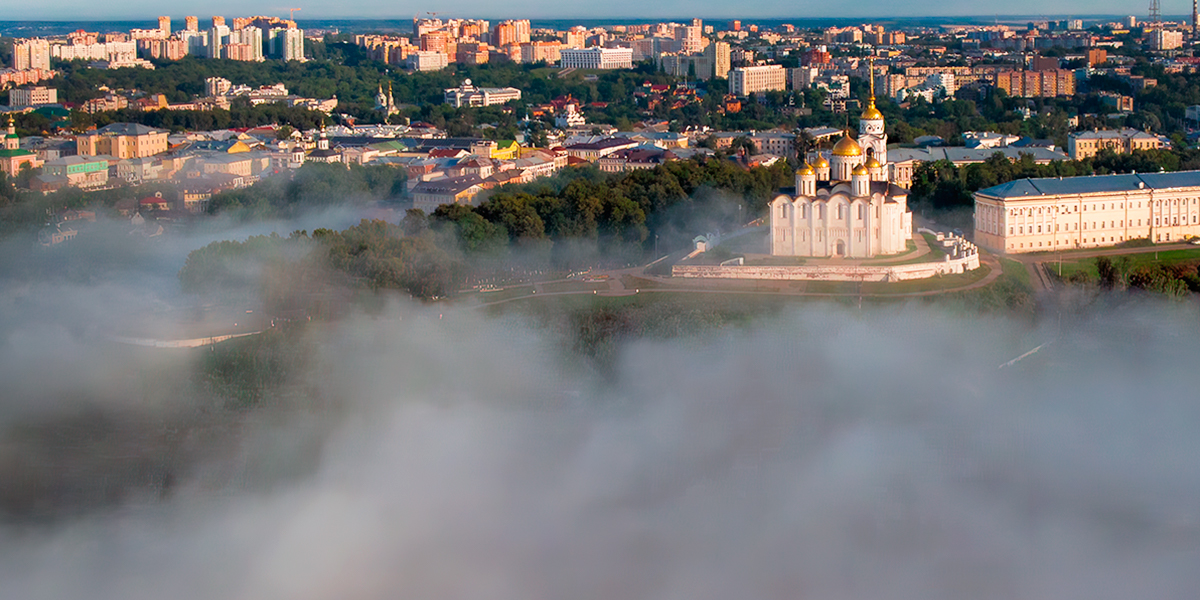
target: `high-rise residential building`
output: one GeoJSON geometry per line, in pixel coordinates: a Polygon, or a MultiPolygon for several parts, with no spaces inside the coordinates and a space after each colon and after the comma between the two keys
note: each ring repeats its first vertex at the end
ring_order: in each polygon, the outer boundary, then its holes
{"type": "Polygon", "coordinates": [[[212,25],[215,29],[215,27],[226,27],[226,22],[224,16],[212,16],[212,25]]]}
{"type": "Polygon", "coordinates": [[[755,93],[767,91],[785,90],[787,85],[787,71],[782,65],[760,65],[733,69],[729,76],[729,93],[738,96],[747,96],[755,93]]]}
{"type": "Polygon", "coordinates": [[[1171,30],[1159,27],[1151,30],[1148,37],[1150,49],[1161,51],[1176,49],[1182,47],[1183,37],[1183,32],[1176,30],[1171,30]]]}
{"type": "Polygon", "coordinates": [[[825,45],[819,45],[803,53],[801,60],[801,65],[805,66],[812,65],[830,64],[832,61],[832,56],[825,45]]]}
{"type": "Polygon", "coordinates": [[[421,35],[419,38],[419,47],[421,51],[440,52],[445,52],[447,43],[449,39],[449,34],[444,31],[433,31],[421,35]]]}
{"type": "Polygon", "coordinates": [[[702,22],[700,19],[694,19],[691,25],[675,27],[674,38],[676,42],[676,51],[682,54],[693,54],[698,53],[703,49],[702,22]]]}
{"type": "Polygon", "coordinates": [[[492,33],[491,43],[495,46],[505,46],[511,44],[519,44],[529,42],[531,38],[531,29],[529,20],[506,20],[497,24],[492,33]]]}
{"type": "Polygon", "coordinates": [[[687,55],[670,53],[660,55],[660,68],[669,75],[707,80],[714,77],[721,78],[727,78],[731,65],[729,44],[724,42],[715,42],[710,44],[700,53],[687,55]]]}
{"type": "Polygon", "coordinates": [[[587,30],[581,26],[576,26],[564,32],[563,36],[564,48],[582,49],[585,45],[587,36],[587,30]]]}
{"type": "Polygon", "coordinates": [[[1075,82],[1074,71],[1065,70],[1026,71],[1009,71],[997,73],[996,78],[996,88],[1004,90],[1010,97],[1050,97],[1075,95],[1075,82]]]}
{"type": "Polygon", "coordinates": [[[48,70],[50,66],[50,45],[48,40],[38,38],[14,40],[12,63],[15,70],[39,69],[48,70]]]}
{"type": "Polygon", "coordinates": [[[543,41],[533,41],[520,44],[521,54],[521,63],[528,63],[545,62],[549,64],[557,63],[560,59],[561,51],[561,46],[560,42],[556,41],[547,42],[543,41]]]}
{"type": "MultiPolygon", "coordinates": [[[[269,29],[268,36],[271,56],[285,60],[304,60],[304,51],[303,44],[304,38],[303,31],[296,28],[277,29],[269,29]]],[[[386,56],[380,58],[385,62],[390,62],[386,56]]]]}
{"type": "Polygon", "coordinates": [[[224,46],[229,43],[230,29],[225,26],[223,17],[213,17],[214,23],[213,27],[208,31],[207,54],[208,58],[218,59],[227,57],[224,46]],[[216,24],[218,19],[221,20],[220,24],[216,24]]]}
{"type": "Polygon", "coordinates": [[[633,52],[631,48],[612,48],[593,47],[584,49],[564,49],[560,51],[560,68],[590,69],[625,69],[632,68],[633,64],[632,58],[633,52]]]}
{"type": "Polygon", "coordinates": [[[263,50],[263,32],[260,28],[247,26],[241,29],[230,32],[228,46],[226,50],[226,58],[244,61],[264,61],[263,50]]]}
{"type": "Polygon", "coordinates": [[[185,19],[185,31],[190,31],[194,32],[199,31],[198,26],[198,18],[194,16],[186,16],[185,19]]]}
{"type": "Polygon", "coordinates": [[[730,22],[729,30],[734,32],[741,31],[741,20],[734,20],[730,22]]]}

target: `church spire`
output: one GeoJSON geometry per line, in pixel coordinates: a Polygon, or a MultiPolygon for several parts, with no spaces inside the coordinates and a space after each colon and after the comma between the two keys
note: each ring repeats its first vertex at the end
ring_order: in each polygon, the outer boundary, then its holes
{"type": "Polygon", "coordinates": [[[874,77],[874,55],[869,58],[869,71],[868,75],[869,83],[869,97],[867,106],[860,118],[863,120],[882,121],[884,116],[876,108],[874,88],[875,90],[874,77]]]}

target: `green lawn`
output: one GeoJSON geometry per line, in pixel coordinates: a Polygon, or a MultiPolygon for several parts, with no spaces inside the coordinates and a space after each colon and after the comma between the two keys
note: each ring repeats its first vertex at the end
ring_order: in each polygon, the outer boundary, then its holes
{"type": "MultiPolygon", "coordinates": [[[[1115,263],[1126,263],[1130,270],[1149,265],[1158,264],[1167,266],[1200,262],[1200,248],[1194,249],[1182,249],[1107,256],[1115,263]]],[[[1066,280],[1080,275],[1089,280],[1097,280],[1099,276],[1096,264],[1096,258],[1084,258],[1073,260],[1062,260],[1061,265],[1061,279],[1066,280]]],[[[1048,270],[1055,275],[1059,274],[1059,261],[1048,259],[1045,263],[1048,270]]]]}
{"type": "Polygon", "coordinates": [[[505,288],[497,291],[485,292],[480,292],[472,295],[471,297],[481,303],[486,303],[513,299],[533,294],[534,288],[531,284],[526,286],[521,286],[505,288]]]}
{"type": "Polygon", "coordinates": [[[543,292],[550,293],[573,292],[580,292],[603,291],[608,289],[609,285],[607,281],[597,282],[571,281],[563,281],[543,284],[542,287],[543,292]]]}
{"type": "Polygon", "coordinates": [[[1002,272],[1005,277],[1010,278],[1016,283],[1027,289],[1032,290],[1032,286],[1029,273],[1024,263],[1015,260],[1004,258],[999,258],[1002,268],[1002,272]]]}

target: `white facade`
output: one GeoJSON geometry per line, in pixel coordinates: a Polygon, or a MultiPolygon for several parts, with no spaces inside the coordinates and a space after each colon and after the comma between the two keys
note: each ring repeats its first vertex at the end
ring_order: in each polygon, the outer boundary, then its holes
{"type": "Polygon", "coordinates": [[[612,48],[592,47],[584,49],[561,49],[560,54],[560,68],[588,69],[628,69],[633,67],[633,48],[612,48]]]}
{"type": "Polygon", "coordinates": [[[444,98],[446,103],[456,107],[471,106],[489,106],[501,104],[521,98],[521,91],[515,88],[478,88],[473,85],[470,79],[466,79],[459,88],[446,89],[444,98]]]}
{"type": "Polygon", "coordinates": [[[738,96],[747,96],[755,93],[774,90],[783,91],[787,86],[787,71],[782,65],[761,65],[759,66],[741,67],[731,70],[729,77],[729,93],[738,96]]]}
{"type": "Polygon", "coordinates": [[[13,68],[17,70],[38,69],[49,70],[51,54],[49,40],[35,38],[18,40],[13,43],[13,55],[12,60],[13,68]]]}
{"type": "Polygon", "coordinates": [[[407,67],[415,71],[433,71],[440,70],[448,66],[449,63],[447,54],[443,52],[431,51],[418,51],[410,54],[407,58],[407,67]]]}
{"type": "Polygon", "coordinates": [[[975,192],[975,241],[982,246],[1009,254],[1112,246],[1134,239],[1147,239],[1153,242],[1177,242],[1200,234],[1200,170],[1168,173],[1113,175],[1018,180],[975,192]]]}
{"type": "Polygon", "coordinates": [[[795,196],[780,195],[770,203],[770,252],[778,256],[836,257],[864,258],[904,252],[912,235],[912,216],[907,206],[908,190],[889,181],[887,162],[887,137],[884,131],[884,119],[874,106],[874,95],[862,116],[858,141],[851,139],[847,132],[827,156],[822,152],[814,153],[812,164],[805,163],[796,174],[795,196]]]}
{"type": "Polygon", "coordinates": [[[275,34],[275,39],[279,47],[275,52],[277,57],[286,60],[293,60],[304,61],[304,34],[302,30],[293,28],[278,30],[273,30],[275,34]]]}
{"type": "Polygon", "coordinates": [[[31,88],[17,88],[10,90],[10,96],[9,101],[10,107],[25,107],[49,104],[55,104],[58,102],[56,89],[39,86],[31,88]]]}

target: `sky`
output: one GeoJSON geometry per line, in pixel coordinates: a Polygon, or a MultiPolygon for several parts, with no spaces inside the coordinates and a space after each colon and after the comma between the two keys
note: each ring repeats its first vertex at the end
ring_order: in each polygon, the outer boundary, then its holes
{"type": "MultiPolygon", "coordinates": [[[[748,4],[729,3],[723,0],[665,0],[648,4],[634,0],[616,0],[600,3],[565,3],[555,0],[533,0],[506,6],[483,0],[444,0],[437,2],[393,2],[382,0],[362,0],[352,3],[316,2],[293,0],[289,2],[220,0],[203,1],[187,0],[170,4],[173,16],[223,14],[228,16],[261,14],[286,15],[288,8],[303,8],[298,18],[406,18],[432,10],[448,15],[480,18],[517,17],[556,19],[563,18],[679,18],[689,16],[716,18],[791,18],[995,15],[1000,7],[1005,15],[1037,15],[1146,14],[1146,5],[1112,1],[1066,0],[1050,4],[1033,0],[1015,0],[1001,4],[976,0],[949,3],[932,0],[899,0],[891,2],[763,2],[748,4]]],[[[0,14],[6,20],[144,19],[159,15],[164,8],[161,2],[146,0],[116,0],[112,2],[94,2],[90,0],[62,0],[44,3],[32,3],[15,0],[0,0],[0,14]]],[[[1183,14],[1191,8],[1177,1],[1163,3],[1163,14],[1183,14]]]]}

